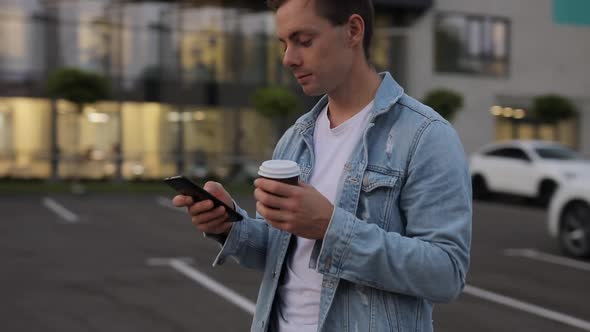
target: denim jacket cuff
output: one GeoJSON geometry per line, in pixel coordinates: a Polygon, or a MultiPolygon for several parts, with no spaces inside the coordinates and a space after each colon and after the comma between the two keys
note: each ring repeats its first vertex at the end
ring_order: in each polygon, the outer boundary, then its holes
{"type": "Polygon", "coordinates": [[[212,265],[214,266],[223,264],[228,256],[231,256],[236,254],[240,245],[241,239],[246,238],[246,229],[243,225],[247,220],[248,216],[246,211],[239,207],[234,200],[234,206],[236,211],[245,217],[242,221],[234,222],[230,231],[227,236],[223,235],[204,234],[205,237],[214,239],[221,245],[221,249],[214,261],[212,265]]]}
{"type": "Polygon", "coordinates": [[[334,207],[334,211],[327,230],[325,234],[317,261],[317,271],[322,274],[337,277],[340,272],[343,257],[349,247],[356,220],[354,216],[343,209],[338,207],[334,207]]]}

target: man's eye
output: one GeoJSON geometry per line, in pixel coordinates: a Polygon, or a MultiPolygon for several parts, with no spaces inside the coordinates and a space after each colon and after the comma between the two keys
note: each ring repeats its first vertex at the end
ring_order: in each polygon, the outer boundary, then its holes
{"type": "Polygon", "coordinates": [[[311,40],[300,41],[300,45],[304,47],[310,47],[312,44],[312,40],[310,39],[311,40]]]}

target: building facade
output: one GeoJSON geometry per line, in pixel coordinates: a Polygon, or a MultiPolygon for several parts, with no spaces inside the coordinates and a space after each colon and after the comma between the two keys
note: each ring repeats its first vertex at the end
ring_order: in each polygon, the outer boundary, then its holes
{"type": "MultiPolygon", "coordinates": [[[[76,1],[2,0],[0,4],[0,43],[8,46],[0,50],[0,177],[25,178],[73,177],[112,178],[121,173],[126,178],[155,179],[178,173],[196,176],[226,176],[237,163],[251,170],[270,155],[275,141],[273,122],[257,114],[250,105],[251,94],[258,88],[271,85],[283,85],[298,93],[305,102],[302,112],[316,100],[302,96],[290,74],[282,68],[280,43],[276,40],[273,14],[263,7],[264,2],[224,1],[129,1],[83,0],[76,1]],[[61,67],[75,67],[101,74],[111,83],[111,98],[78,110],[65,100],[51,100],[44,87],[50,73],[61,67]]],[[[420,98],[433,88],[444,87],[459,91],[466,101],[454,122],[468,153],[491,141],[509,138],[541,138],[561,141],[590,155],[590,38],[589,11],[583,0],[468,1],[464,0],[376,0],[376,31],[371,59],[379,70],[389,70],[411,95],[420,98]],[[533,97],[545,93],[557,93],[573,99],[580,112],[578,117],[555,126],[547,126],[531,120],[528,110],[533,97]]]]}
{"type": "MultiPolygon", "coordinates": [[[[126,178],[158,178],[178,173],[200,176],[225,176],[238,163],[249,169],[270,157],[275,140],[272,121],[257,114],[250,106],[250,99],[256,88],[281,84],[298,92],[292,76],[281,67],[282,51],[274,33],[274,15],[264,8],[264,2],[224,1],[129,1],[83,0],[75,1],[3,0],[0,4],[0,43],[10,46],[0,49],[0,177],[29,178],[67,177],[108,178],[121,174],[126,178]],[[64,67],[74,67],[101,74],[110,82],[111,98],[79,110],[67,101],[49,99],[46,90],[47,77],[55,70],[64,67]]],[[[377,24],[382,27],[409,25],[432,4],[428,0],[414,1],[389,0],[377,2],[377,24]]],[[[406,42],[398,36],[386,36],[376,41],[374,52],[376,65],[384,70],[403,73],[402,63],[396,53],[406,42]]],[[[315,101],[306,98],[302,111],[315,101]]]]}
{"type": "Polygon", "coordinates": [[[419,98],[433,88],[444,87],[458,91],[464,96],[464,106],[453,122],[459,133],[468,153],[472,152],[482,145],[497,140],[516,138],[536,138],[561,141],[590,158],[590,2],[582,0],[501,0],[495,1],[439,0],[426,14],[419,18],[407,32],[409,56],[406,88],[409,93],[419,98]],[[533,97],[550,93],[568,97],[576,106],[579,114],[577,118],[561,122],[557,127],[534,122],[529,111],[533,97]]]}

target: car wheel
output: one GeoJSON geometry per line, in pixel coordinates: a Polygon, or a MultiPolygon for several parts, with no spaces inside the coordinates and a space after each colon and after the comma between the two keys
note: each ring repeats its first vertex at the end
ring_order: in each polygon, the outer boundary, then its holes
{"type": "Polygon", "coordinates": [[[548,206],[554,193],[555,193],[557,188],[557,184],[554,182],[550,180],[545,180],[540,183],[537,197],[537,201],[540,205],[544,206],[548,206]]]}
{"type": "Polygon", "coordinates": [[[487,184],[483,176],[479,175],[476,175],[472,177],[472,184],[473,198],[476,199],[484,199],[489,197],[490,196],[490,192],[488,188],[487,184]]]}
{"type": "Polygon", "coordinates": [[[568,205],[562,214],[560,222],[559,241],[561,247],[564,252],[571,256],[580,258],[590,256],[590,205],[582,202],[575,202],[568,205]]]}

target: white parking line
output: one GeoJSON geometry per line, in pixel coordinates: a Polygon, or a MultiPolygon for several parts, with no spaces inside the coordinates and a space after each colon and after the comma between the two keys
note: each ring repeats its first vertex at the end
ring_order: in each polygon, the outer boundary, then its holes
{"type": "Polygon", "coordinates": [[[551,320],[555,321],[587,331],[590,331],[590,322],[571,316],[521,301],[505,296],[468,285],[466,285],[464,289],[464,293],[492,302],[503,305],[551,320]]]}
{"type": "Polygon", "coordinates": [[[152,258],[147,261],[148,265],[155,266],[169,266],[193,280],[242,309],[254,316],[255,309],[255,305],[253,302],[202,273],[190,266],[186,259],[178,258],[152,258]]]}
{"type": "Polygon", "coordinates": [[[48,197],[46,197],[42,199],[42,201],[43,205],[55,213],[64,220],[69,223],[75,223],[79,221],[79,217],[75,214],[67,209],[63,206],[58,203],[54,200],[48,197]]]}
{"type": "MultiPolygon", "coordinates": [[[[193,280],[247,312],[253,315],[255,311],[255,304],[251,301],[207,276],[189,265],[193,261],[189,258],[152,258],[147,261],[148,265],[155,266],[169,266],[193,280]]],[[[590,322],[568,315],[518,300],[469,285],[466,285],[463,292],[470,295],[492,302],[503,305],[567,325],[582,329],[586,331],[590,331],[590,322]]]]}
{"type": "Polygon", "coordinates": [[[544,253],[538,251],[533,249],[507,249],[503,252],[506,256],[519,257],[523,257],[555,264],[569,267],[587,271],[590,271],[590,264],[565,257],[558,256],[544,253]]]}

